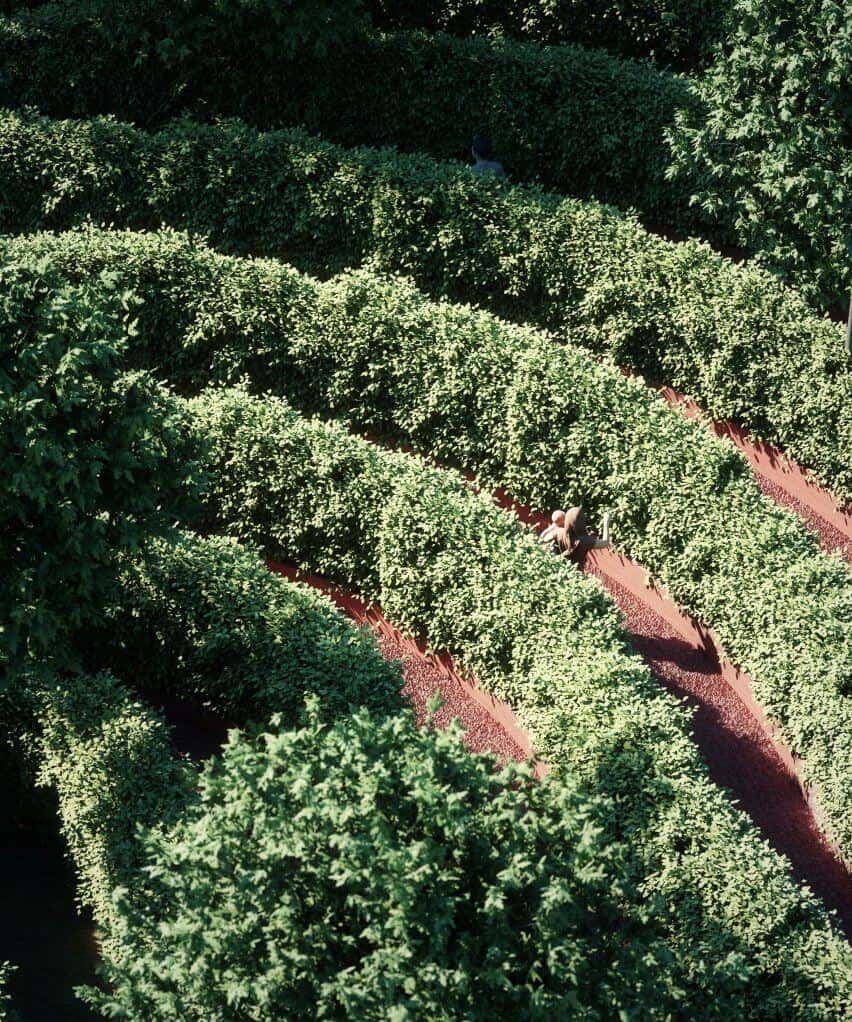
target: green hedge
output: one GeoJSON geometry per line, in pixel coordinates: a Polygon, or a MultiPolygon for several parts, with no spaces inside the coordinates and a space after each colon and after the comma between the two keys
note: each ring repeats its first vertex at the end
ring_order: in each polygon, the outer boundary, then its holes
{"type": "Polygon", "coordinates": [[[174,70],[141,64],[132,53],[101,46],[92,53],[90,15],[67,25],[71,12],[63,9],[59,25],[51,13],[46,28],[25,31],[21,24],[0,20],[0,54],[7,78],[0,80],[0,105],[33,106],[54,117],[112,114],[149,129],[186,110],[197,117],[238,116],[259,127],[299,124],[344,145],[394,145],[405,151],[424,151],[438,158],[470,159],[471,134],[486,123],[512,180],[539,180],[554,189],[640,209],[649,217],[677,227],[709,232],[721,240],[735,240],[732,232],[717,227],[689,204],[690,186],[665,180],[670,151],[664,139],[682,110],[698,121],[703,108],[692,99],[687,81],[637,63],[570,46],[550,48],[480,39],[466,40],[415,33],[366,37],[337,51],[334,60],[316,57],[272,62],[260,54],[230,62],[226,73],[201,68],[190,84],[178,87],[174,70]]]}
{"type": "Polygon", "coordinates": [[[472,33],[502,34],[543,44],[575,42],[584,46],[599,47],[626,57],[652,57],[655,61],[680,67],[694,68],[707,62],[716,46],[722,41],[730,0],[597,0],[593,3],[581,0],[441,0],[366,0],[375,26],[386,28],[422,28],[431,32],[447,31],[464,37],[472,33]]]}
{"type": "Polygon", "coordinates": [[[639,659],[630,654],[614,608],[597,583],[539,549],[531,532],[447,472],[427,468],[408,455],[387,453],[332,426],[301,420],[281,399],[254,399],[239,391],[209,393],[189,403],[199,433],[210,440],[208,525],[263,544],[270,555],[294,560],[381,601],[388,615],[408,632],[427,634],[433,647],[453,649],[486,687],[511,703],[551,764],[576,776],[587,791],[610,796],[614,809],[605,822],[609,838],[628,841],[633,852],[624,874],[649,897],[661,896],[669,907],[670,936],[677,953],[673,979],[685,985],[693,1014],[713,1018],[832,1019],[852,995],[852,949],[828,925],[823,908],[791,881],[786,867],[713,784],[689,735],[690,715],[659,687],[639,659]]]}
{"type": "Polygon", "coordinates": [[[403,682],[399,662],[384,660],[371,631],[356,628],[323,595],[305,585],[290,583],[269,572],[255,553],[226,538],[182,534],[167,540],[152,541],[142,557],[124,558],[116,602],[107,607],[102,627],[88,632],[85,637],[94,666],[122,671],[126,677],[143,677],[149,689],[200,700],[227,719],[264,720],[276,712],[289,727],[299,720],[307,693],[319,696],[324,713],[331,717],[349,712],[354,706],[365,706],[375,714],[399,707],[403,682]]]}
{"type": "Polygon", "coordinates": [[[314,715],[298,731],[266,733],[254,741],[233,740],[201,778],[200,800],[167,835],[154,834],[145,841],[161,912],[131,907],[125,914],[136,958],[106,971],[111,990],[95,1001],[109,1017],[157,1022],[282,1022],[326,1018],[381,1022],[389,1019],[546,1020],[561,1018],[606,1022],[618,1014],[641,1022],[677,1013],[679,994],[669,977],[670,954],[658,935],[660,906],[647,906],[620,874],[624,849],[606,843],[596,818],[609,807],[579,796],[569,783],[537,783],[514,767],[495,773],[493,759],[466,753],[459,734],[418,729],[410,712],[377,719],[363,711],[324,727],[314,715]]]}
{"type": "Polygon", "coordinates": [[[180,235],[80,232],[57,237],[39,236],[0,244],[0,253],[41,259],[61,280],[87,278],[109,270],[143,299],[131,358],[189,394],[213,382],[231,383],[247,375],[254,390],[280,393],[306,411],[341,419],[354,428],[411,444],[419,451],[476,472],[489,487],[500,486],[541,510],[581,501],[595,516],[605,506],[615,510],[619,545],[640,560],[683,606],[715,627],[730,657],[754,676],[758,698],[781,725],[786,740],[802,756],[806,776],[821,788],[821,802],[844,849],[852,857],[852,782],[835,765],[852,761],[852,582],[847,566],[822,554],[799,521],[760,494],[743,459],[729,446],[650,395],[645,388],[572,347],[558,347],[543,333],[504,323],[483,312],[427,300],[408,283],[358,271],[321,284],[277,262],[224,257],[180,235]]]}
{"type": "Polygon", "coordinates": [[[34,742],[40,762],[39,783],[56,790],[61,828],[74,863],[78,880],[77,903],[91,910],[101,931],[104,954],[111,957],[133,952],[124,947],[121,914],[114,901],[114,891],[124,889],[141,902],[146,899],[141,846],[137,838],[138,828],[167,827],[183,813],[198,779],[196,769],[175,759],[167,726],[154,710],[138,702],[127,688],[107,672],[91,676],[79,675],[43,686],[39,694],[40,709],[34,742]]]}
{"type": "Polygon", "coordinates": [[[636,223],[604,207],[519,188],[510,189],[429,159],[373,150],[343,150],[292,130],[261,134],[236,122],[204,127],[181,121],[153,137],[111,121],[59,122],[8,113],[0,118],[0,154],[5,170],[6,192],[0,204],[0,228],[7,233],[66,227],[91,219],[133,227],[156,227],[162,223],[208,233],[213,243],[233,252],[286,256],[305,269],[328,273],[367,259],[378,269],[409,273],[426,291],[485,303],[508,317],[543,325],[579,344],[695,395],[714,416],[736,418],[755,433],[780,445],[844,496],[852,495],[852,378],[839,327],[811,313],[802,301],[759,270],[733,266],[697,243],[673,244],[649,236],[636,223]]]}

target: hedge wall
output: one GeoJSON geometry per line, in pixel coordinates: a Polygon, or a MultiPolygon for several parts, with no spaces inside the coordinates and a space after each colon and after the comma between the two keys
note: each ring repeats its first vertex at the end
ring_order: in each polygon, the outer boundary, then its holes
{"type": "Polygon", "coordinates": [[[314,715],[296,732],[275,727],[254,741],[232,740],[201,778],[200,799],[167,835],[154,834],[145,841],[162,914],[130,908],[125,917],[137,958],[107,970],[111,990],[97,1000],[105,1014],[137,1022],[210,1022],[292,1022],[323,1018],[369,1022],[397,1019],[572,1019],[607,1022],[617,1014],[640,1021],[676,1016],[681,993],[668,978],[670,955],[659,935],[659,905],[647,906],[620,874],[624,848],[608,844],[596,820],[608,806],[579,796],[569,783],[537,783],[514,766],[495,773],[493,758],[470,756],[457,733],[418,729],[410,712],[377,719],[361,711],[324,727],[314,715]]]}
{"type": "Polygon", "coordinates": [[[288,727],[298,722],[307,693],[320,697],[323,711],[331,718],[363,705],[376,714],[398,708],[403,682],[399,663],[384,660],[371,631],[355,628],[327,598],[306,586],[289,583],[270,573],[255,553],[224,537],[201,538],[186,533],[167,540],[152,541],[142,557],[124,558],[116,601],[106,609],[102,628],[86,633],[92,667],[122,669],[127,677],[144,677],[148,688],[181,697],[197,698],[227,719],[264,720],[275,712],[288,727]]]}
{"type": "Polygon", "coordinates": [[[704,65],[723,38],[730,0],[605,0],[591,3],[581,0],[430,0],[366,0],[374,25],[384,28],[422,28],[431,32],[446,31],[463,37],[474,33],[501,34],[545,44],[576,42],[586,46],[599,47],[626,57],[650,57],[659,62],[679,67],[694,68],[704,65]]]}
{"type": "Polygon", "coordinates": [[[301,420],[281,399],[254,399],[239,391],[209,393],[189,403],[198,432],[211,442],[207,525],[262,543],[270,555],[295,560],[371,597],[378,596],[390,617],[409,632],[427,634],[434,647],[453,649],[485,685],[512,703],[544,755],[559,770],[570,770],[588,791],[611,797],[614,811],[605,821],[609,837],[628,840],[633,853],[625,875],[649,897],[661,896],[669,907],[670,937],[678,954],[673,978],[686,986],[692,1012],[711,1018],[833,1018],[849,1000],[852,963],[850,947],[827,924],[824,910],[789,878],[786,867],[710,780],[689,736],[689,714],[661,689],[627,646],[612,605],[596,583],[538,548],[532,533],[448,473],[428,468],[406,455],[383,452],[331,425],[301,420]]]}
{"type": "Polygon", "coordinates": [[[201,68],[188,84],[179,85],[174,71],[133,60],[133,54],[104,45],[92,53],[90,15],[68,25],[73,12],[50,9],[44,28],[25,30],[21,24],[0,19],[0,53],[6,77],[0,80],[0,103],[11,106],[33,105],[54,117],[112,114],[149,129],[186,110],[198,117],[239,116],[259,127],[300,124],[341,144],[395,145],[404,151],[425,151],[436,157],[469,160],[471,135],[485,123],[512,180],[540,180],[555,189],[641,209],[647,216],[681,228],[708,231],[721,240],[734,240],[733,232],[718,228],[689,205],[690,184],[665,181],[669,150],[664,138],[681,110],[700,121],[703,108],[692,99],[687,81],[644,65],[576,47],[547,48],[481,39],[466,40],[415,33],[366,37],[337,51],[333,61],[317,57],[272,62],[260,54],[229,63],[227,73],[201,68]]]}
{"type": "Polygon", "coordinates": [[[413,445],[418,451],[476,472],[488,487],[500,486],[541,510],[581,501],[595,515],[606,506],[616,513],[618,544],[640,560],[683,606],[716,628],[730,656],[754,677],[758,698],[780,724],[788,742],[803,758],[807,777],[818,786],[831,826],[852,859],[852,783],[835,765],[852,761],[852,581],[846,565],[822,555],[802,524],[760,494],[743,459],[732,448],[650,395],[646,388],[571,347],[557,347],[545,333],[499,321],[487,313],[428,300],[408,283],[357,270],[321,284],[275,261],[228,258],[170,231],[149,235],[93,231],[15,240],[0,246],[0,254],[40,259],[63,282],[110,272],[143,299],[131,358],[187,393],[248,377],[254,390],[279,393],[308,412],[341,419],[354,428],[413,445]]]}
{"type": "Polygon", "coordinates": [[[695,395],[715,417],[734,417],[756,434],[780,445],[845,497],[852,495],[852,378],[839,327],[812,314],[801,300],[757,269],[736,267],[697,243],[673,244],[652,237],[613,210],[528,189],[512,189],[429,159],[373,150],[343,150],[292,130],[262,134],[235,122],[205,127],[181,121],[153,137],[103,118],[87,122],[55,122],[10,113],[0,117],[0,158],[5,168],[6,193],[0,208],[0,227],[5,233],[68,227],[89,218],[138,228],[166,223],[208,233],[213,243],[230,251],[289,256],[303,268],[325,273],[368,259],[375,268],[409,273],[426,291],[485,303],[508,317],[538,323],[592,350],[695,395]]]}
{"type": "Polygon", "coordinates": [[[122,916],[112,897],[118,888],[126,890],[134,901],[146,901],[141,845],[137,839],[138,828],[167,827],[183,812],[197,782],[197,770],[175,759],[166,724],[154,710],[138,702],[129,689],[107,672],[92,676],[78,676],[44,686],[40,692],[40,709],[35,744],[40,762],[39,783],[57,791],[60,823],[78,876],[77,903],[92,910],[100,931],[105,956],[123,956],[122,916]]]}

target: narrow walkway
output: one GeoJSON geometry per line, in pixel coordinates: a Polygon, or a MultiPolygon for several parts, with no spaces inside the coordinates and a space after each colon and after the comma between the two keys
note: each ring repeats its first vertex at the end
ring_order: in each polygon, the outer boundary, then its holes
{"type": "MultiPolygon", "coordinates": [[[[772,445],[751,439],[742,427],[728,420],[710,420],[709,427],[715,435],[730,442],[739,449],[749,463],[756,483],[765,494],[780,505],[794,512],[817,538],[822,549],[827,552],[838,552],[852,564],[852,507],[844,507],[831,492],[820,485],[811,474],[772,445]]],[[[702,410],[697,403],[680,392],[668,386],[661,386],[656,388],[669,405],[683,413],[687,418],[696,419],[702,416],[702,410]]]]}
{"type": "MultiPolygon", "coordinates": [[[[376,634],[382,654],[386,660],[400,659],[403,663],[404,688],[402,692],[412,703],[418,723],[423,724],[426,719],[428,702],[438,690],[444,702],[434,718],[435,727],[445,729],[455,718],[459,718],[465,729],[465,743],[472,752],[492,752],[502,760],[524,761],[532,755],[530,739],[508,706],[476,687],[475,683],[458,669],[449,655],[435,656],[426,653],[423,645],[406,636],[391,624],[376,605],[369,606],[356,597],[332,585],[323,578],[301,572],[293,565],[269,561],[267,567],[289,579],[304,582],[325,593],[346,615],[359,624],[368,625],[376,634]]],[[[544,764],[537,764],[536,772],[539,777],[545,772],[544,764]]]]}
{"type": "MultiPolygon", "coordinates": [[[[696,707],[693,736],[713,779],[729,791],[734,801],[751,819],[771,846],[789,859],[794,875],[837,913],[844,932],[852,940],[852,877],[834,852],[820,828],[792,770],[791,764],[760,718],[756,705],[748,706],[726,675],[708,641],[691,640],[669,622],[685,615],[659,590],[629,589],[619,581],[618,564],[627,561],[608,550],[588,556],[582,570],[598,578],[623,612],[625,626],[631,634],[633,646],[663,687],[696,707]]],[[[514,511],[521,521],[540,530],[549,520],[514,501],[499,490],[495,496],[501,505],[514,511]]]]}

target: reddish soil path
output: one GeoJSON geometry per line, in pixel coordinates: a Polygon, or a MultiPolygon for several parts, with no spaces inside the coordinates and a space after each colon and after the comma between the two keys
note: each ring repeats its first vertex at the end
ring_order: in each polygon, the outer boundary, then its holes
{"type": "MultiPolygon", "coordinates": [[[[437,691],[444,702],[433,719],[437,728],[445,728],[457,717],[465,727],[465,743],[473,752],[493,752],[502,760],[523,761],[531,757],[533,752],[529,736],[520,725],[511,709],[504,703],[477,687],[475,681],[460,671],[448,654],[438,656],[427,654],[423,645],[406,636],[391,624],[376,605],[370,605],[332,585],[322,578],[301,572],[295,566],[269,561],[267,567],[289,579],[302,581],[324,592],[350,619],[374,629],[384,658],[403,660],[404,694],[412,703],[419,724],[425,723],[428,702],[437,691]]],[[[546,765],[539,762],[535,768],[536,776],[543,776],[547,771],[546,765]]]]}
{"type": "MultiPolygon", "coordinates": [[[[750,691],[750,680],[730,664],[720,666],[719,645],[713,634],[681,612],[662,590],[645,586],[643,570],[611,550],[594,552],[588,556],[582,570],[598,578],[621,609],[635,649],[664,688],[696,707],[693,736],[714,780],[728,789],[736,803],[749,816],[772,847],[789,859],[794,875],[835,911],[845,932],[852,939],[852,877],[819,826],[819,807],[799,783],[796,758],[783,746],[750,691]]],[[[542,529],[549,519],[513,502],[505,493],[496,492],[498,503],[513,510],[523,522],[542,529]]]]}
{"type": "MultiPolygon", "coordinates": [[[[834,495],[818,483],[812,475],[772,445],[752,440],[741,426],[728,420],[715,420],[708,423],[710,429],[719,437],[729,441],[740,450],[750,465],[755,480],[762,491],[773,500],[797,514],[816,536],[823,550],[827,552],[837,551],[847,560],[852,562],[852,507],[842,505],[834,495]]],[[[681,411],[687,418],[696,419],[703,416],[700,406],[690,398],[668,386],[659,386],[657,390],[671,406],[681,411]]]]}

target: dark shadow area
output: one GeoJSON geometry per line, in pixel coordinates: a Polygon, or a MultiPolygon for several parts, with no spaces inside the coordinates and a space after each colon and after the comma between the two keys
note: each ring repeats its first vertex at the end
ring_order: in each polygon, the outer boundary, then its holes
{"type": "MultiPolygon", "coordinates": [[[[58,835],[26,819],[5,817],[0,830],[0,959],[10,961],[18,967],[9,984],[12,1006],[19,1014],[21,1022],[92,1022],[98,1017],[74,995],[73,987],[97,984],[96,969],[99,959],[94,926],[88,915],[79,915],[75,906],[75,882],[72,868],[65,856],[64,844],[58,835]]],[[[0,788],[5,801],[6,787],[4,783],[0,788]]]]}
{"type": "Polygon", "coordinates": [[[728,790],[733,800],[751,819],[771,846],[789,860],[794,876],[816,894],[828,908],[836,910],[844,932],[852,940],[852,879],[824,838],[796,781],[788,774],[770,740],[722,676],[715,660],[672,635],[666,624],[659,618],[659,632],[638,627],[633,632],[633,648],[641,655],[663,687],[695,708],[693,735],[714,782],[728,790]]]}
{"type": "Polygon", "coordinates": [[[228,721],[196,700],[178,698],[142,687],[139,693],[144,701],[161,712],[170,728],[173,747],[178,754],[199,762],[220,753],[227,739],[227,732],[238,725],[228,721]]]}

